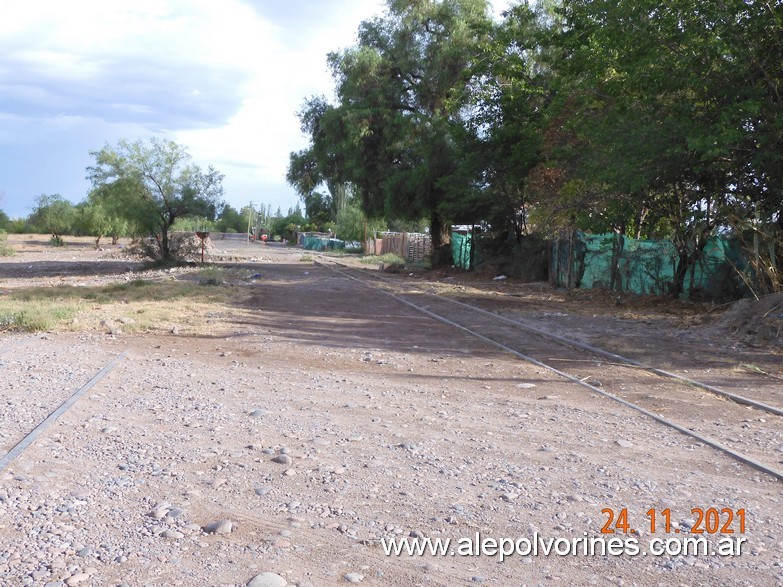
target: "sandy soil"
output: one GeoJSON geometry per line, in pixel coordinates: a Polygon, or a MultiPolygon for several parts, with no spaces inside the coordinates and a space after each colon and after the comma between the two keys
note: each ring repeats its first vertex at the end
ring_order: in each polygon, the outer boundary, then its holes
{"type": "MultiPolygon", "coordinates": [[[[6,585],[230,585],[264,584],[319,585],[765,585],[783,584],[783,522],[780,483],[690,439],[437,322],[345,278],[301,260],[302,252],[223,242],[222,257],[257,267],[262,277],[248,286],[242,308],[217,307],[206,332],[190,336],[162,333],[113,336],[101,331],[0,335],[2,446],[7,450],[33,424],[121,352],[129,354],[0,476],[0,583],[6,585]],[[529,539],[599,539],[608,509],[627,510],[632,533],[613,536],[646,552],[655,537],[680,542],[696,521],[692,508],[745,510],[746,528],[740,535],[737,519],[726,528],[747,540],[739,557],[516,553],[500,562],[497,556],[385,556],[382,543],[394,537],[529,539]],[[655,509],[660,525],[653,535],[646,513],[655,509]],[[673,523],[667,535],[660,524],[667,508],[673,523]]],[[[668,357],[676,368],[712,368],[699,362],[722,362],[720,378],[741,388],[774,387],[780,367],[775,349],[747,349],[739,341],[711,339],[693,320],[704,308],[615,306],[614,301],[554,291],[543,285],[467,281],[427,276],[427,286],[490,303],[593,342],[608,341],[655,359],[668,357]],[[768,375],[735,368],[751,357],[768,375]]],[[[54,251],[29,239],[16,241],[18,256],[0,259],[0,292],[23,286],[65,283],[102,284],[142,269],[118,249],[94,250],[85,242],[54,251]]],[[[760,416],[749,413],[747,425],[761,428],[760,416]]],[[[783,459],[782,439],[773,457],[783,459]]],[[[721,537],[707,534],[712,549],[721,537]]]]}

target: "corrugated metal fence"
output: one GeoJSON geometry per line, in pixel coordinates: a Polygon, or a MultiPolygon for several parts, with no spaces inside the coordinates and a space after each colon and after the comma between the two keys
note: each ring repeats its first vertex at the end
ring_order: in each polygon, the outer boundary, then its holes
{"type": "Polygon", "coordinates": [[[421,262],[430,257],[431,253],[431,238],[429,234],[419,233],[401,233],[388,232],[384,233],[379,233],[373,238],[368,239],[365,243],[365,254],[372,255],[383,255],[389,253],[395,254],[409,262],[421,262]]]}

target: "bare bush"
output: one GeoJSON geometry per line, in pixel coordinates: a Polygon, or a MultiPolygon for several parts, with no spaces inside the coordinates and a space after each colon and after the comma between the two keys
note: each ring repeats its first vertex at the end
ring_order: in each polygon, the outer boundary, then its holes
{"type": "Polygon", "coordinates": [[[135,241],[128,249],[129,252],[157,264],[177,264],[196,261],[200,259],[201,249],[201,240],[192,233],[171,233],[168,238],[168,255],[165,255],[157,237],[149,237],[135,241]]]}
{"type": "Polygon", "coordinates": [[[774,224],[763,224],[739,218],[733,218],[734,232],[737,236],[743,252],[743,258],[741,263],[733,263],[734,269],[741,281],[757,300],[766,295],[783,292],[783,273],[781,266],[783,262],[783,232],[774,224]]]}

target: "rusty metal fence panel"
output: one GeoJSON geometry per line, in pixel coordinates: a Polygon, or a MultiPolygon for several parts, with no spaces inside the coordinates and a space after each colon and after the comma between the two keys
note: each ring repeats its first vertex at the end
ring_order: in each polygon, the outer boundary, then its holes
{"type": "Polygon", "coordinates": [[[419,233],[407,233],[406,259],[412,262],[422,262],[430,258],[432,247],[432,242],[429,234],[419,233]]]}
{"type": "Polygon", "coordinates": [[[389,253],[394,254],[404,259],[409,262],[422,262],[429,258],[431,253],[431,239],[430,235],[422,233],[379,233],[378,237],[368,239],[364,244],[364,248],[365,254],[378,256],[389,253]]]}

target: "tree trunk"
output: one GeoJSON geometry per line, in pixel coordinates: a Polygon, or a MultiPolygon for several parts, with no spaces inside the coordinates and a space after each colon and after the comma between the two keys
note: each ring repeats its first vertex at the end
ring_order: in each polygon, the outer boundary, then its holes
{"type": "Polygon", "coordinates": [[[476,243],[475,236],[475,225],[472,225],[470,232],[470,242],[469,265],[469,269],[473,270],[474,266],[475,256],[476,243]]]}
{"type": "Polygon", "coordinates": [[[430,226],[432,249],[432,265],[437,266],[449,264],[449,256],[445,250],[445,245],[450,244],[450,225],[442,219],[438,213],[433,211],[430,217],[430,226]]]}
{"type": "Polygon", "coordinates": [[[685,279],[690,268],[695,265],[696,260],[702,255],[707,243],[707,235],[709,231],[705,229],[699,237],[695,238],[695,245],[693,251],[690,252],[687,240],[678,251],[678,260],[674,275],[674,280],[672,286],[672,297],[679,298],[684,292],[685,279]]]}
{"type": "Polygon", "coordinates": [[[440,248],[443,243],[442,232],[442,223],[438,213],[432,212],[430,219],[430,230],[433,252],[440,248]]]}
{"type": "Polygon", "coordinates": [[[161,237],[159,242],[161,258],[161,261],[165,262],[169,261],[171,256],[169,238],[169,225],[164,225],[161,233],[161,237]]]}
{"type": "Polygon", "coordinates": [[[671,297],[678,300],[683,292],[685,278],[688,270],[690,257],[686,247],[682,250],[678,251],[678,258],[677,265],[675,269],[671,291],[671,297]]]}
{"type": "Polygon", "coordinates": [[[623,291],[622,277],[619,270],[619,263],[624,247],[625,234],[626,228],[624,223],[617,229],[613,229],[613,239],[612,254],[610,272],[610,291],[623,291]]]}
{"type": "Polygon", "coordinates": [[[649,212],[649,209],[645,203],[638,209],[635,221],[634,239],[638,240],[641,236],[642,230],[643,225],[649,212]]]}
{"type": "Polygon", "coordinates": [[[521,223],[516,216],[515,211],[512,210],[514,221],[514,229],[516,241],[516,244],[519,245],[522,243],[523,232],[525,229],[522,223],[524,223],[524,215],[521,223]]]}

